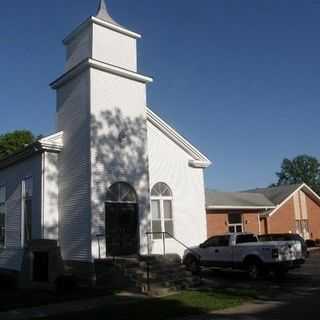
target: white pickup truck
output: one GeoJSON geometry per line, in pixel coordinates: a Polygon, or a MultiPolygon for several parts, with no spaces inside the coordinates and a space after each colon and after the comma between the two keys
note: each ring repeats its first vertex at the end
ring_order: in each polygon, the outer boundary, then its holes
{"type": "Polygon", "coordinates": [[[253,234],[247,233],[237,233],[212,237],[199,246],[191,248],[185,252],[183,261],[189,270],[195,273],[199,271],[202,266],[207,267],[229,268],[245,270],[247,271],[251,279],[258,279],[263,273],[273,272],[278,277],[283,276],[291,269],[300,267],[305,262],[301,242],[297,241],[277,241],[267,242],[259,241],[257,237],[253,234]]]}

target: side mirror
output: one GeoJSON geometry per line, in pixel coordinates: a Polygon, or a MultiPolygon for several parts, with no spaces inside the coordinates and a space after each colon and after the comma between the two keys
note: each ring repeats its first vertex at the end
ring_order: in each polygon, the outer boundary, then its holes
{"type": "Polygon", "coordinates": [[[199,244],[201,245],[199,246],[201,249],[206,247],[205,243],[201,243],[203,244],[199,244]]]}

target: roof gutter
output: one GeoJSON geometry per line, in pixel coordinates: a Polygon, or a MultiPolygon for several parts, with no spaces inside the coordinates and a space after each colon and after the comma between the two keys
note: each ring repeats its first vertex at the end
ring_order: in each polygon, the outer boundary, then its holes
{"type": "Polygon", "coordinates": [[[238,210],[236,209],[243,210],[252,210],[256,209],[261,210],[269,210],[274,209],[277,207],[275,206],[236,206],[214,205],[212,206],[207,206],[206,208],[209,210],[218,210],[225,209],[238,210]]]}

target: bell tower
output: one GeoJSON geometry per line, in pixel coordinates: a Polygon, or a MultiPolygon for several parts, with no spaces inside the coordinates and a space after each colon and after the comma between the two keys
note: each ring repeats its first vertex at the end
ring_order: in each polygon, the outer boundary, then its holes
{"type": "Polygon", "coordinates": [[[147,229],[147,218],[149,210],[149,175],[147,145],[146,85],[153,80],[137,72],[137,41],[142,36],[125,28],[119,24],[110,16],[105,1],[101,0],[96,15],[90,17],[65,38],[66,56],[65,73],[50,85],[57,91],[57,129],[64,132],[64,148],[59,159],[60,211],[61,230],[60,239],[63,258],[68,261],[91,261],[95,258],[107,256],[106,242],[110,240],[106,232],[106,211],[107,191],[120,181],[129,185],[136,191],[138,212],[139,253],[146,253],[145,233],[147,229]]]}

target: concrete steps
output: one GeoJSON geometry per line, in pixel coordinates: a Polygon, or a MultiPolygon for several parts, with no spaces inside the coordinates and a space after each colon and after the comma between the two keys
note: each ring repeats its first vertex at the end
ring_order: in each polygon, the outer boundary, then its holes
{"type": "Polygon", "coordinates": [[[144,257],[138,256],[134,257],[99,260],[95,262],[97,285],[114,289],[123,289],[157,296],[165,295],[174,292],[192,287],[197,287],[200,283],[200,279],[195,277],[182,265],[180,257],[176,255],[168,255],[166,256],[156,256],[144,257]]]}

